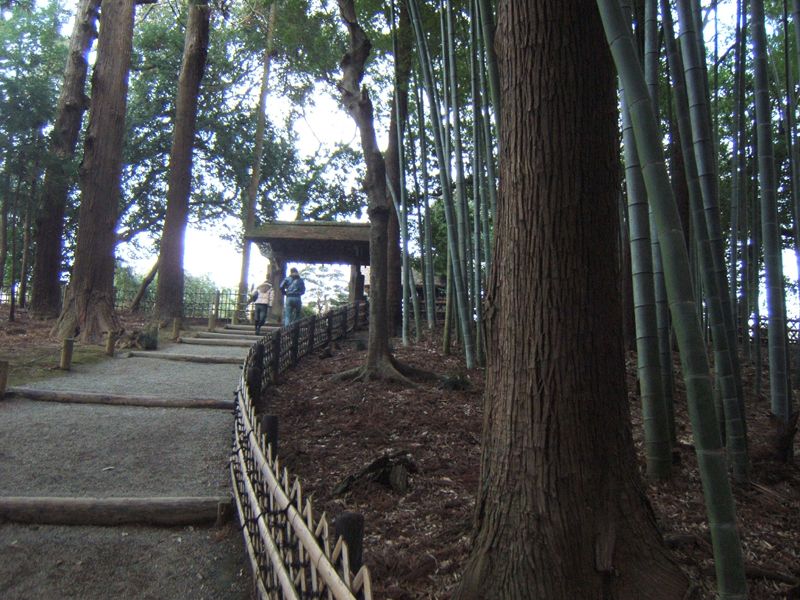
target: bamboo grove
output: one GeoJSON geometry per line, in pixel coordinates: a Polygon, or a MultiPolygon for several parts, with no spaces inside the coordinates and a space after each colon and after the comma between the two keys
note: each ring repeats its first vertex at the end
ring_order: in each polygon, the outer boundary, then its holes
{"type": "MultiPolygon", "coordinates": [[[[672,449],[676,442],[674,395],[676,377],[684,381],[712,536],[720,598],[743,598],[746,592],[731,483],[747,483],[750,467],[742,365],[754,364],[758,387],[768,391],[775,431],[773,452],[791,461],[798,411],[791,392],[800,378],[800,343],[789,346],[788,313],[798,313],[800,286],[784,274],[784,257],[793,253],[800,268],[800,137],[798,133],[798,83],[800,79],[800,1],[597,0],[618,75],[620,114],[620,217],[624,241],[620,254],[627,343],[636,352],[644,425],[647,476],[656,481],[673,477],[672,449]],[[680,356],[680,375],[673,370],[673,347],[680,356]],[[768,366],[769,380],[761,382],[762,366],[768,366]]],[[[483,317],[486,284],[493,265],[494,228],[498,202],[498,146],[502,96],[495,53],[495,8],[489,0],[388,0],[356,7],[371,36],[384,42],[383,66],[394,65],[371,80],[392,91],[391,100],[378,105],[379,120],[389,122],[386,185],[396,218],[397,243],[389,251],[400,296],[402,342],[406,344],[435,325],[438,281],[446,282],[442,346],[449,353],[456,343],[469,369],[483,365],[487,351],[483,317]]],[[[44,236],[60,237],[65,224],[64,207],[52,209],[46,204],[54,186],[67,189],[64,172],[56,172],[51,182],[34,158],[45,124],[23,124],[8,101],[0,122],[3,150],[0,287],[20,289],[10,297],[25,300],[32,273],[35,303],[37,261],[58,262],[44,236]],[[25,192],[35,201],[22,203],[25,192]],[[40,178],[47,193],[38,193],[40,178]]],[[[267,25],[266,45],[253,52],[263,73],[253,156],[220,158],[203,142],[202,165],[235,161],[237,197],[246,198],[238,211],[247,225],[276,217],[276,200],[256,207],[259,185],[286,192],[275,180],[297,178],[297,169],[285,175],[267,161],[286,150],[263,148],[266,94],[272,56],[286,79],[292,79],[273,46],[290,45],[276,22],[290,2],[252,9],[267,25]]],[[[39,85],[22,77],[25,65],[2,67],[5,98],[19,92],[12,86],[39,85]]],[[[67,140],[49,150],[66,162],[73,160],[81,117],[67,140]]],[[[84,56],[93,40],[91,35],[72,41],[84,56]]],[[[8,43],[4,62],[22,61],[23,47],[13,57],[8,43]]],[[[98,2],[83,1],[79,10],[96,14],[98,2]]],[[[65,104],[86,85],[81,79],[78,90],[62,91],[65,104]]],[[[199,107],[199,138],[204,136],[203,109],[214,101],[199,107]]],[[[318,61],[313,67],[330,80],[330,68],[318,61]]],[[[9,25],[3,31],[9,42],[20,34],[9,25]]],[[[42,49],[54,32],[41,28],[42,49]]],[[[162,227],[166,212],[160,209],[154,228],[162,227]]],[[[235,98],[216,99],[218,107],[231,105],[235,98]]],[[[330,209],[328,218],[355,211],[330,209]]],[[[180,271],[180,256],[173,256],[173,270],[180,271]]],[[[247,288],[245,262],[240,290],[247,288]]],[[[239,115],[224,128],[234,131],[239,115]]],[[[181,289],[169,302],[180,304],[181,289]]],[[[213,206],[199,211],[218,215],[213,206]]],[[[57,104],[52,88],[47,102],[57,104]]]]}

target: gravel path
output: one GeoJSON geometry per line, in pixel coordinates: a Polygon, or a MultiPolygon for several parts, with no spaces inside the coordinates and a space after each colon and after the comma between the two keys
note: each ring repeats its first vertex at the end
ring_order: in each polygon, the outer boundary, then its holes
{"type": "MultiPolygon", "coordinates": [[[[50,403],[21,399],[0,402],[0,495],[83,496],[226,496],[230,493],[227,466],[233,419],[228,411],[207,409],[173,409],[50,403]]],[[[223,528],[87,527],[35,526],[4,523],[0,527],[0,598],[152,598],[245,599],[250,597],[250,575],[241,536],[234,524],[223,528]]],[[[77,367],[68,373],[30,384],[33,389],[103,392],[122,394],[230,399],[240,379],[240,365],[197,364],[149,358],[128,357],[124,350],[116,358],[77,367]]],[[[163,343],[158,351],[193,355],[246,357],[248,348],[193,346],[163,343]]]]}

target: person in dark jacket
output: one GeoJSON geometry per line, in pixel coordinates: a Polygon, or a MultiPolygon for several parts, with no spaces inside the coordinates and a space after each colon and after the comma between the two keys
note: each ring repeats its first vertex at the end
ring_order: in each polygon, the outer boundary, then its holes
{"type": "Polygon", "coordinates": [[[300,318],[302,303],[301,298],[305,291],[305,287],[304,282],[296,268],[291,268],[289,276],[284,279],[280,286],[281,291],[285,295],[284,310],[284,326],[287,326],[300,318]]]}

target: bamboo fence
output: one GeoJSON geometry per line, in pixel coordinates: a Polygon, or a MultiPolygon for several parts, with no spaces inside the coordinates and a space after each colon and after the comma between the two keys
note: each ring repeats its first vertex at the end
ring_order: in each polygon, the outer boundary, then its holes
{"type": "Polygon", "coordinates": [[[235,421],[233,449],[230,464],[234,500],[255,582],[256,593],[259,599],[296,599],[325,598],[338,600],[362,598],[368,600],[372,598],[369,572],[365,565],[352,574],[347,546],[340,537],[331,548],[328,520],[325,513],[316,521],[310,499],[304,499],[300,480],[292,478],[273,453],[265,431],[255,412],[256,398],[251,398],[247,381],[248,373],[261,373],[261,389],[265,390],[285,371],[295,365],[301,357],[321,348],[367,322],[368,309],[365,303],[358,303],[332,310],[322,317],[312,316],[269,334],[254,344],[245,361],[234,409],[235,421]]]}

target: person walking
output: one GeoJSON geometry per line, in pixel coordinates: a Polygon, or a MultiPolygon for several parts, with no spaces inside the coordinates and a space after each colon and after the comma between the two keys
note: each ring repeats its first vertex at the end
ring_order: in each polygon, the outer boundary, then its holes
{"type": "Polygon", "coordinates": [[[254,310],[255,334],[260,336],[260,330],[267,320],[268,314],[273,301],[274,295],[273,289],[271,284],[267,279],[255,289],[254,293],[250,296],[249,301],[254,304],[254,310]]]}
{"type": "Polygon", "coordinates": [[[305,287],[303,279],[301,278],[297,269],[292,267],[289,276],[284,279],[280,286],[281,291],[285,295],[284,312],[284,325],[285,327],[296,321],[300,318],[302,303],[301,298],[305,291],[305,287]]]}

